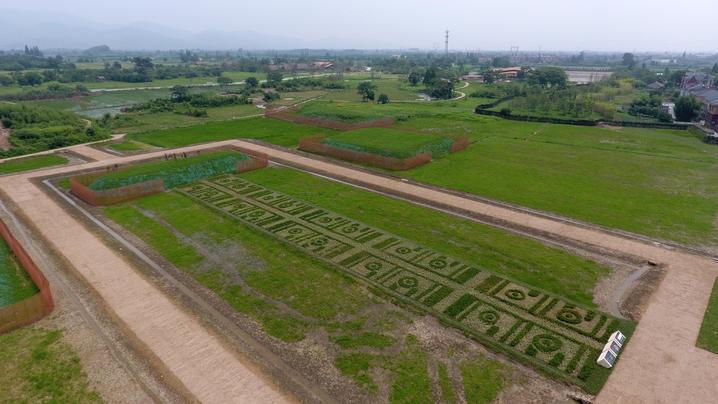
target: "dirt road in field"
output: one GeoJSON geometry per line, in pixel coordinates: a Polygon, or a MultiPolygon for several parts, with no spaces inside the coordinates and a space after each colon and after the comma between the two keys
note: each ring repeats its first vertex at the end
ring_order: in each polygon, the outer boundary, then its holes
{"type": "MultiPolygon", "coordinates": [[[[419,201],[424,204],[487,216],[524,228],[585,243],[667,265],[667,275],[653,296],[630,343],[622,354],[620,361],[597,399],[598,403],[633,402],[639,403],[712,402],[718,395],[718,356],[694,347],[714,279],[718,274],[718,263],[709,257],[698,255],[679,249],[669,249],[650,242],[623,236],[587,226],[511,208],[313,158],[285,150],[244,141],[226,141],[173,150],[177,152],[199,150],[232,144],[269,154],[271,160],[353,183],[367,188],[419,201]]],[[[187,388],[204,401],[218,401],[241,398],[272,401],[285,399],[265,379],[224,349],[215,338],[133,270],[131,266],[61,208],[35,185],[28,181],[29,177],[100,167],[163,155],[166,150],[128,157],[102,156],[103,160],[72,167],[64,167],[0,178],[0,188],[16,202],[50,242],[67,257],[128,326],[187,388]]]]}
{"type": "Polygon", "coordinates": [[[651,403],[700,402],[712,402],[718,397],[718,355],[696,348],[695,344],[714,280],[718,274],[718,262],[708,257],[695,255],[675,249],[670,250],[651,243],[623,237],[603,231],[487,203],[426,187],[311,158],[293,153],[238,140],[237,145],[266,153],[274,160],[292,166],[349,181],[365,187],[413,199],[420,198],[421,202],[489,216],[526,228],[549,233],[667,265],[667,275],[654,295],[620,361],[597,399],[598,403],[635,402],[651,403]]]}

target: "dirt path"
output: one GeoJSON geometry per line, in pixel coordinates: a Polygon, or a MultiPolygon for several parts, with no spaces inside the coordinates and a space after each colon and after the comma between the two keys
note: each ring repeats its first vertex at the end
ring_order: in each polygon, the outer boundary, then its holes
{"type": "MultiPolygon", "coordinates": [[[[596,402],[712,402],[718,395],[718,356],[694,347],[714,279],[718,274],[718,263],[710,258],[606,232],[598,229],[524,212],[356,169],[245,141],[225,141],[177,149],[176,152],[199,150],[232,144],[267,153],[271,160],[353,182],[365,187],[412,198],[421,198],[422,202],[486,216],[539,232],[548,233],[666,265],[666,277],[652,297],[632,339],[609,380],[598,397],[596,402]]],[[[192,351],[198,348],[192,341],[203,340],[202,349],[209,350],[217,358],[227,358],[210,335],[197,324],[183,324],[182,335],[176,337],[175,322],[166,323],[162,311],[177,312],[177,307],[162,297],[161,293],[143,280],[112,252],[27,181],[28,177],[75,171],[79,168],[98,168],[110,164],[162,156],[164,151],[88,163],[83,166],[64,167],[0,178],[0,188],[12,194],[13,198],[54,243],[59,244],[85,277],[91,280],[103,297],[122,314],[121,318],[138,328],[139,337],[156,348],[173,372],[194,391],[207,393],[211,385],[216,395],[236,393],[224,377],[227,373],[222,363],[261,386],[261,380],[247,375],[250,371],[233,361],[216,360],[211,364],[192,351]],[[168,337],[193,340],[165,341],[168,337]],[[148,309],[157,310],[157,315],[147,315],[148,309]],[[139,299],[127,298],[131,294],[143,296],[139,299]]],[[[265,385],[260,391],[273,391],[265,385]]]]}
{"type": "Polygon", "coordinates": [[[4,126],[1,122],[0,125],[0,150],[5,151],[10,150],[11,146],[10,139],[10,129],[4,127],[4,126]]]}
{"type": "Polygon", "coordinates": [[[71,150],[77,153],[92,160],[101,161],[118,158],[118,156],[108,153],[87,145],[80,145],[73,148],[71,150]]]}

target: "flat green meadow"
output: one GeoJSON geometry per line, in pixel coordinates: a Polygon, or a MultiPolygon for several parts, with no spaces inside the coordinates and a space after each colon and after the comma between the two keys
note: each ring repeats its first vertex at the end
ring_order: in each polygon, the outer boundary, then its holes
{"type": "Polygon", "coordinates": [[[32,170],[67,164],[68,160],[62,156],[52,154],[50,155],[44,155],[7,161],[0,164],[0,175],[9,174],[32,170]]]}

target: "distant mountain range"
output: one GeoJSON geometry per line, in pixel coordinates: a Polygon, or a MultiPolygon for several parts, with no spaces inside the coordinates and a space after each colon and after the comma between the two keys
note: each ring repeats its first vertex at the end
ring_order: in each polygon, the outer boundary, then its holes
{"type": "Polygon", "coordinates": [[[194,33],[162,26],[154,23],[138,21],[122,26],[108,26],[74,17],[49,13],[0,9],[0,49],[21,49],[26,45],[39,47],[43,49],[86,49],[100,44],[104,44],[115,50],[147,50],[192,49],[198,48],[210,50],[247,49],[291,49],[312,47],[312,43],[306,42],[299,39],[246,31],[227,32],[223,31],[209,31],[194,33]]]}

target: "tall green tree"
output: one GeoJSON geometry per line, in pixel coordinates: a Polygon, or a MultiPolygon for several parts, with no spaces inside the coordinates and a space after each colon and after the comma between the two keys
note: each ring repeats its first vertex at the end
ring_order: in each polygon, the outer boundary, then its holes
{"type": "Polygon", "coordinates": [[[411,86],[416,86],[420,82],[422,78],[419,72],[415,71],[412,71],[408,76],[408,80],[411,86]]]}
{"type": "Polygon", "coordinates": [[[676,101],[674,111],[676,116],[676,120],[684,122],[690,122],[697,118],[701,109],[702,105],[700,101],[694,96],[690,95],[681,97],[676,101]]]}
{"type": "Polygon", "coordinates": [[[444,79],[437,79],[429,88],[429,95],[434,98],[441,99],[450,99],[453,97],[454,89],[454,83],[452,80],[444,79]]]}
{"type": "Polygon", "coordinates": [[[147,75],[150,71],[154,69],[154,64],[150,57],[135,57],[131,59],[135,66],[135,71],[141,74],[147,75]]]}
{"type": "Polygon", "coordinates": [[[636,62],[635,57],[632,53],[628,52],[625,52],[622,58],[622,64],[630,69],[631,69],[635,66],[636,62]]]}
{"type": "Polygon", "coordinates": [[[182,102],[188,99],[189,97],[189,91],[188,87],[180,85],[176,85],[171,88],[171,94],[170,98],[175,102],[182,102]]]}
{"type": "Polygon", "coordinates": [[[220,76],[216,78],[217,82],[220,86],[225,87],[231,84],[234,81],[230,78],[225,76],[220,76]]]}
{"type": "Polygon", "coordinates": [[[438,73],[436,69],[432,67],[430,67],[425,71],[423,79],[423,83],[428,86],[430,86],[436,81],[438,77],[438,73]]]}
{"type": "Polygon", "coordinates": [[[374,90],[377,89],[375,85],[369,81],[363,81],[357,85],[357,93],[361,96],[363,101],[374,100],[375,94],[374,90]]]}
{"type": "Polygon", "coordinates": [[[259,86],[259,81],[254,77],[249,77],[244,80],[244,81],[245,84],[248,88],[253,89],[259,86]]]}
{"type": "Polygon", "coordinates": [[[267,81],[270,86],[274,86],[281,83],[283,79],[284,78],[282,73],[278,71],[270,71],[267,75],[267,81]]]}

